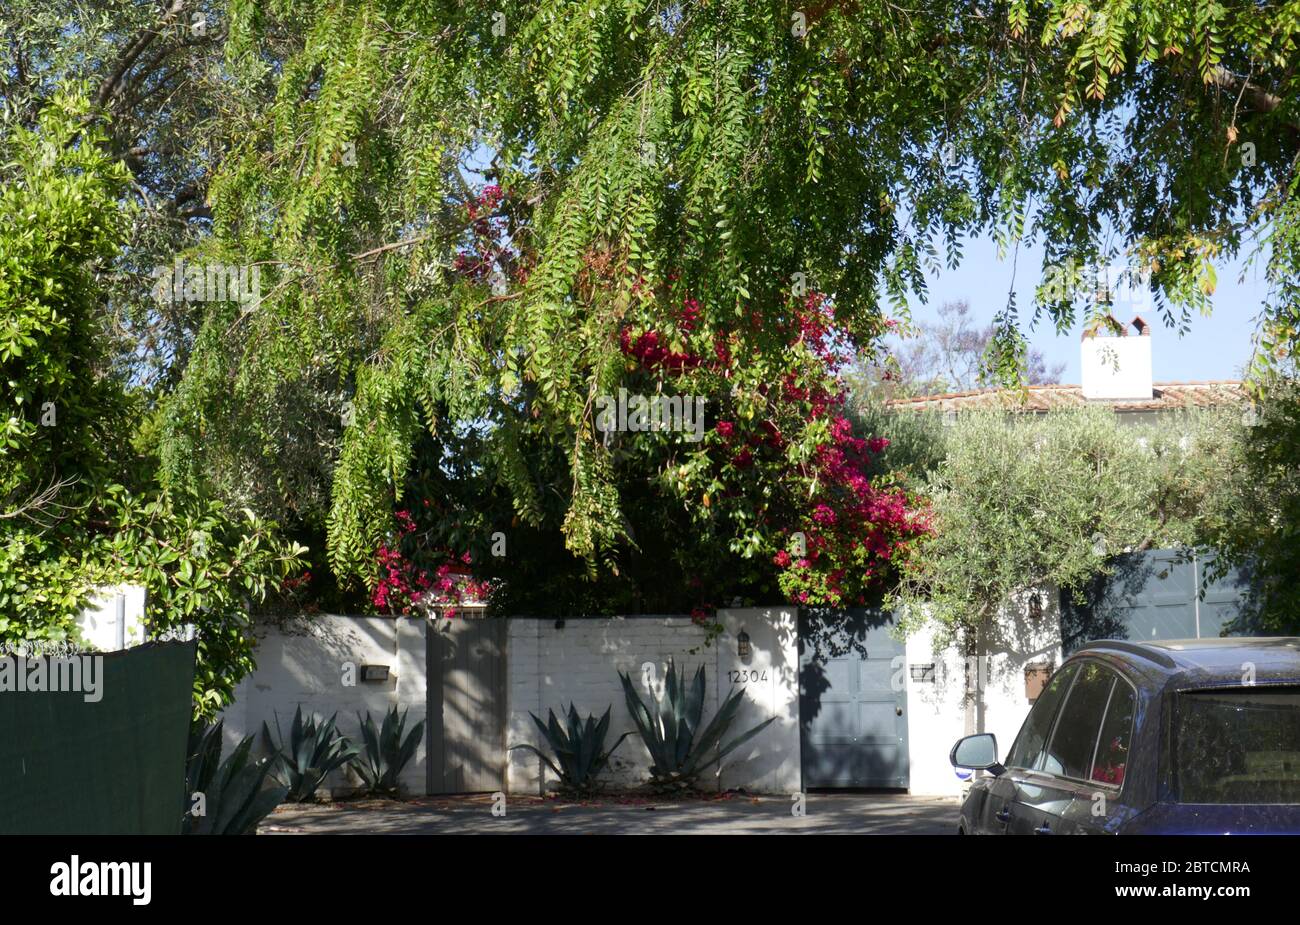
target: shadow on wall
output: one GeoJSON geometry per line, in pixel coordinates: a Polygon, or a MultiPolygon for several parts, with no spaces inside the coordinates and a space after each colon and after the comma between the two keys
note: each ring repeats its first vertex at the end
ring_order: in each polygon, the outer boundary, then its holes
{"type": "Polygon", "coordinates": [[[1219,575],[1213,553],[1171,549],[1119,555],[1110,560],[1112,574],[1097,576],[1076,593],[1061,592],[1061,632],[1065,653],[1073,652],[1089,641],[1104,638],[1142,640],[1214,637],[1247,633],[1252,631],[1251,608],[1252,577],[1247,569],[1231,569],[1219,575]]]}
{"type": "MultiPolygon", "coordinates": [[[[408,728],[426,717],[425,674],[425,636],[417,619],[318,615],[310,617],[294,616],[258,624],[257,670],[240,682],[235,701],[223,713],[226,748],[230,748],[245,735],[253,735],[258,755],[266,756],[262,723],[287,735],[297,707],[323,720],[336,716],[338,731],[361,746],[360,718],[368,713],[379,724],[392,706],[409,711],[408,728]],[[363,665],[385,666],[389,669],[384,679],[366,680],[362,675],[363,665]]],[[[401,783],[408,792],[424,793],[426,752],[423,744],[403,771],[401,783]]],[[[337,770],[328,775],[321,792],[347,793],[361,786],[361,779],[349,771],[337,770]]]]}
{"type": "Polygon", "coordinates": [[[873,633],[888,632],[893,626],[893,617],[889,612],[863,608],[847,610],[803,606],[799,611],[798,638],[801,721],[806,725],[817,718],[822,708],[821,700],[832,684],[825,667],[829,661],[852,654],[865,659],[868,652],[868,642],[873,633]]]}
{"type": "Polygon", "coordinates": [[[1113,574],[1095,576],[1079,591],[1061,590],[1061,632],[1063,653],[1071,653],[1093,639],[1130,639],[1130,628],[1128,602],[1140,596],[1153,581],[1163,580],[1154,559],[1139,555],[1125,555],[1112,559],[1113,574]]]}

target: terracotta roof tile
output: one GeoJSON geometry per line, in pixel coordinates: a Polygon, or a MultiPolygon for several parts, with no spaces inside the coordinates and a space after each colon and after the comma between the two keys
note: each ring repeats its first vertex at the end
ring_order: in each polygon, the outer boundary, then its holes
{"type": "Polygon", "coordinates": [[[1003,408],[1011,412],[1040,413],[1056,409],[1089,405],[1108,405],[1118,412],[1140,412],[1184,409],[1189,406],[1212,407],[1232,404],[1247,400],[1241,381],[1231,380],[1153,383],[1153,399],[1132,401],[1084,399],[1080,385],[1030,385],[1025,393],[1001,389],[985,389],[897,399],[887,402],[888,407],[902,411],[955,411],[1003,408]]]}

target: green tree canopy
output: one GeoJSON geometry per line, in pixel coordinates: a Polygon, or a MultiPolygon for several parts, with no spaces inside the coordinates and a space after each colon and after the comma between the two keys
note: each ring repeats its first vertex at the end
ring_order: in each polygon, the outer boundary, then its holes
{"type": "Polygon", "coordinates": [[[32,128],[10,124],[0,138],[0,392],[6,411],[0,435],[0,643],[77,639],[76,619],[93,589],[121,583],[142,584],[148,591],[146,618],[154,635],[192,625],[199,639],[194,709],[209,716],[231,700],[235,684],[253,668],[249,614],[297,570],[303,550],[275,535],[274,526],[249,513],[233,514],[215,500],[173,499],[153,482],[155,463],[131,443],[140,413],[138,395],[129,394],[110,364],[111,342],[102,322],[109,299],[103,283],[118,258],[131,214],[126,204],[127,167],[108,153],[108,140],[91,117],[91,100],[85,93],[56,93],[39,112],[32,128]]]}
{"type": "MultiPolygon", "coordinates": [[[[613,574],[651,543],[640,504],[693,530],[713,525],[727,555],[762,563],[803,530],[797,492],[819,492],[836,411],[808,396],[834,393],[837,368],[808,345],[819,340],[869,354],[931,270],[960,260],[964,236],[991,233],[1008,254],[1029,241],[1043,245],[1042,285],[1032,308],[1009,303],[997,318],[989,358],[1006,381],[1027,368],[1021,325],[1031,317],[1064,328],[1079,314],[1107,308],[1082,298],[1086,267],[1116,263],[1149,280],[1168,323],[1181,327],[1210,302],[1214,261],[1259,246],[1273,290],[1263,316],[1260,365],[1292,350],[1299,312],[1296,73],[1300,13],[1294,3],[1176,3],[1165,0],[943,2],[916,9],[859,0],[790,4],[736,0],[512,0],[480,5],[453,0],[241,0],[195,6],[122,0],[65,16],[16,0],[2,6],[13,61],[3,73],[8,113],[27,126],[64,77],[92,78],[93,113],[110,152],[129,166],[142,215],[123,251],[104,322],[118,334],[111,351],[128,386],[148,379],[166,399],[139,437],[161,456],[160,480],[179,497],[219,500],[287,521],[295,535],[328,545],[329,572],[343,581],[377,581],[374,555],[429,462],[461,477],[460,499],[492,492],[489,518],[440,516],[426,543],[437,550],[504,524],[557,536],[585,574],[613,574]],[[711,403],[706,448],[669,433],[643,437],[634,455],[595,432],[595,399],[626,385],[649,391],[694,388],[711,403]],[[255,300],[150,299],[150,271],[178,254],[195,266],[257,268],[262,285],[255,300]],[[712,428],[719,419],[777,427],[783,463],[736,478],[737,449],[712,428]],[[664,358],[635,353],[651,333],[664,358]],[[448,458],[473,446],[477,458],[458,468],[448,458]],[[809,338],[810,303],[826,315],[809,338]]],[[[786,581],[797,593],[830,593],[830,569],[815,582],[786,581]]]]}
{"type": "Polygon", "coordinates": [[[960,416],[945,432],[942,461],[932,471],[929,488],[935,531],[922,539],[904,567],[903,579],[894,598],[908,629],[932,622],[949,638],[989,652],[1004,644],[1014,652],[1025,640],[997,638],[1015,625],[996,618],[1021,593],[1046,587],[1082,592],[1091,578],[1109,571],[1108,559],[1116,554],[1155,548],[1203,546],[1218,541],[1220,496],[1232,494],[1233,457],[1240,444],[1240,410],[1178,412],[1152,425],[1123,423],[1111,408],[1091,407],[1031,416],[979,411],[960,416]]]}

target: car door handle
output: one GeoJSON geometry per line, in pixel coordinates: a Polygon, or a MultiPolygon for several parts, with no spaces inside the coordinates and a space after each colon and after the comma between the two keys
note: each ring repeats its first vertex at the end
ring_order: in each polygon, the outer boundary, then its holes
{"type": "Polygon", "coordinates": [[[1034,834],[1039,835],[1050,835],[1051,833],[1049,822],[1044,821],[1041,825],[1033,830],[1034,834]]]}
{"type": "Polygon", "coordinates": [[[1009,810],[1004,808],[995,813],[995,818],[1000,822],[1005,823],[1009,821],[1010,815],[1009,810]]]}

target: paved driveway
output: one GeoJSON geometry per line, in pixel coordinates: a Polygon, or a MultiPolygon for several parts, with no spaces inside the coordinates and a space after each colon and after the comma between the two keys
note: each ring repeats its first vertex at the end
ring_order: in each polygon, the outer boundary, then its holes
{"type": "Polygon", "coordinates": [[[791,799],[771,796],[757,797],[731,794],[689,802],[656,802],[644,797],[608,797],[597,803],[576,804],[518,796],[508,798],[504,816],[493,816],[491,795],[421,798],[407,802],[371,801],[308,806],[284,805],[264,821],[260,831],[265,834],[464,834],[475,833],[530,834],[946,834],[954,832],[959,808],[956,799],[886,794],[807,794],[804,816],[793,816],[791,799]]]}

